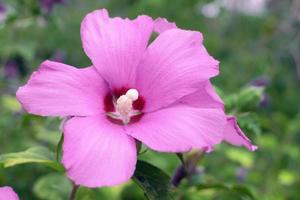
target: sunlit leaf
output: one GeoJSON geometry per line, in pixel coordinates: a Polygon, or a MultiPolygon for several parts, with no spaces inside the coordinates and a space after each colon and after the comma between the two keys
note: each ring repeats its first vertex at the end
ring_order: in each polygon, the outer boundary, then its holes
{"type": "Polygon", "coordinates": [[[291,171],[287,170],[281,170],[278,176],[278,178],[279,182],[283,185],[292,185],[296,180],[296,176],[298,176],[291,171]]]}
{"type": "Polygon", "coordinates": [[[6,95],[2,95],[2,104],[4,108],[12,112],[15,112],[20,111],[21,107],[20,104],[19,104],[14,96],[6,95]]]}
{"type": "Polygon", "coordinates": [[[252,166],[253,166],[253,162],[254,158],[252,153],[248,151],[234,148],[229,148],[226,150],[226,154],[230,160],[240,163],[243,167],[247,167],[248,168],[252,166]]]}
{"type": "Polygon", "coordinates": [[[197,189],[200,190],[211,189],[220,190],[224,190],[230,192],[238,193],[240,196],[244,196],[248,198],[248,199],[255,200],[255,198],[251,191],[247,188],[244,186],[232,185],[234,186],[222,184],[220,183],[216,183],[218,184],[203,184],[197,185],[197,189]]]}
{"type": "Polygon", "coordinates": [[[0,155],[0,163],[4,168],[27,163],[37,163],[42,164],[57,170],[60,171],[64,171],[64,169],[62,165],[55,160],[55,158],[54,154],[44,147],[34,147],[30,148],[25,151],[0,155]]]}

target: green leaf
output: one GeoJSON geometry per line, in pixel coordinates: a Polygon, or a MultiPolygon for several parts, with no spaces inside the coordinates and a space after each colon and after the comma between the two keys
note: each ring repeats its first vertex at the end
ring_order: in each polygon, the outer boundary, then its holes
{"type": "Polygon", "coordinates": [[[243,196],[247,197],[252,200],[255,200],[255,198],[251,191],[246,187],[244,186],[234,185],[236,186],[232,186],[228,188],[237,193],[238,193],[243,196]]]}
{"type": "Polygon", "coordinates": [[[64,171],[64,169],[62,165],[55,160],[54,154],[44,147],[34,147],[30,148],[25,151],[0,155],[0,165],[1,165],[5,168],[27,163],[37,163],[45,165],[54,169],[58,171],[64,171]]]}
{"type": "Polygon", "coordinates": [[[281,170],[278,175],[278,179],[279,183],[282,183],[280,184],[288,186],[293,184],[294,184],[294,183],[296,180],[297,175],[291,171],[287,170],[281,170]]]}
{"type": "Polygon", "coordinates": [[[228,148],[225,153],[226,153],[226,156],[233,161],[237,162],[243,166],[243,167],[248,168],[252,167],[254,163],[254,155],[250,152],[246,150],[242,149],[232,148],[228,148]]]}
{"type": "Polygon", "coordinates": [[[172,186],[170,181],[170,177],[161,170],[158,168],[144,161],[139,160],[137,164],[135,173],[133,177],[134,182],[143,190],[146,197],[150,200],[172,200],[173,198],[171,192],[172,194],[172,186]]]}
{"type": "Polygon", "coordinates": [[[69,194],[72,189],[72,185],[70,181],[62,174],[55,173],[51,173],[41,177],[35,182],[33,190],[35,194],[39,199],[50,200],[64,200],[68,198],[69,194]]]}
{"type": "MultiPolygon", "coordinates": [[[[76,194],[76,200],[107,200],[107,199],[111,200],[115,200],[120,199],[125,200],[127,199],[120,198],[120,194],[125,186],[126,185],[118,185],[120,186],[109,187],[93,188],[89,188],[82,186],[81,185],[76,194]]],[[[131,199],[129,200],[134,200],[132,199],[131,199]]]]}
{"type": "Polygon", "coordinates": [[[61,155],[63,142],[64,140],[64,134],[61,134],[61,137],[56,147],[56,158],[57,162],[59,162],[61,155]]]}
{"type": "Polygon", "coordinates": [[[251,191],[247,188],[245,186],[241,186],[233,185],[234,186],[217,183],[215,184],[201,184],[197,185],[197,189],[200,190],[210,189],[223,190],[230,192],[238,193],[241,196],[249,198],[247,199],[255,200],[255,198],[251,191]]]}
{"type": "Polygon", "coordinates": [[[257,106],[261,99],[264,89],[260,87],[247,87],[240,91],[240,92],[238,96],[238,100],[237,104],[242,108],[248,109],[246,108],[252,108],[256,106],[257,106]]]}
{"type": "Polygon", "coordinates": [[[145,199],[145,197],[143,191],[133,183],[126,185],[125,186],[122,190],[120,194],[120,195],[119,199],[124,200],[140,200],[145,199]]]}
{"type": "Polygon", "coordinates": [[[239,121],[238,122],[240,126],[245,132],[249,133],[253,133],[257,135],[260,135],[262,131],[261,128],[260,122],[258,116],[254,113],[243,113],[237,116],[239,121]]]}
{"type": "Polygon", "coordinates": [[[1,102],[3,105],[3,107],[12,112],[18,112],[21,108],[20,104],[18,102],[15,97],[14,97],[10,95],[2,95],[2,102],[1,102]]]}
{"type": "Polygon", "coordinates": [[[256,108],[260,101],[262,97],[264,90],[263,88],[250,86],[251,87],[248,87],[244,88],[237,93],[227,96],[225,96],[224,100],[227,112],[238,111],[248,111],[253,109],[256,108]]]}

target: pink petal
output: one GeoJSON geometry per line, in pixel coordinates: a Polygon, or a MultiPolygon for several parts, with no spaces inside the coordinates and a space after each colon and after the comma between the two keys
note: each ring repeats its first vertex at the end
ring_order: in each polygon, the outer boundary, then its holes
{"type": "Polygon", "coordinates": [[[251,151],[255,151],[257,148],[257,146],[252,145],[251,141],[250,141],[239,127],[237,123],[236,118],[233,116],[228,116],[227,119],[227,123],[224,134],[224,140],[233,145],[239,146],[243,146],[250,150],[251,151]]]}
{"type": "Polygon", "coordinates": [[[224,104],[222,100],[215,91],[210,81],[205,81],[199,85],[199,89],[195,92],[184,97],[180,99],[180,102],[185,103],[191,106],[202,108],[219,108],[224,110],[224,104]]]}
{"type": "MultiPolygon", "coordinates": [[[[214,90],[212,85],[209,81],[205,81],[207,82],[202,83],[197,91],[180,99],[180,102],[184,103],[190,106],[192,106],[198,108],[213,108],[220,109],[223,113],[224,111],[224,104],[222,100],[217,94],[214,90]]],[[[244,146],[248,148],[249,150],[253,151],[257,149],[257,147],[251,144],[251,142],[239,127],[234,116],[227,116],[227,124],[223,133],[224,134],[223,139],[231,144],[238,146],[244,146]]]]}
{"type": "Polygon", "coordinates": [[[216,109],[195,108],[183,105],[177,105],[151,113],[147,113],[136,123],[129,124],[126,128],[126,132],[133,137],[141,141],[152,149],[164,152],[184,152],[188,151],[192,148],[206,148],[210,149],[222,140],[222,133],[226,124],[226,118],[222,110],[216,109]]]}
{"type": "Polygon", "coordinates": [[[154,26],[154,31],[158,33],[161,33],[165,31],[170,29],[177,28],[176,24],[173,22],[169,22],[167,19],[163,18],[158,18],[153,22],[155,23],[154,26]]]}
{"type": "Polygon", "coordinates": [[[61,63],[49,61],[45,61],[41,65],[38,71],[34,72],[25,86],[19,88],[17,92],[17,98],[27,112],[34,114],[45,116],[82,116],[93,115],[103,112],[103,100],[107,90],[106,84],[96,71],[94,67],[90,67],[82,69],[78,69],[61,63]]]}
{"type": "Polygon", "coordinates": [[[78,185],[83,185],[89,187],[111,186],[125,182],[129,180],[134,172],[137,156],[135,140],[126,134],[122,127],[122,126],[114,124],[107,120],[106,116],[83,117],[75,117],[66,122],[64,129],[63,157],[62,161],[67,171],[68,176],[78,185]]]}
{"type": "Polygon", "coordinates": [[[150,112],[169,105],[184,96],[196,91],[199,87],[200,83],[209,79],[209,78],[218,74],[218,62],[209,55],[202,44],[202,37],[201,33],[193,31],[186,31],[179,29],[170,29],[160,34],[153,43],[149,46],[147,51],[144,56],[143,60],[138,68],[137,75],[137,88],[142,96],[145,98],[145,111],[150,112]]]}
{"type": "Polygon", "coordinates": [[[110,18],[106,9],[102,9],[89,13],[84,19],[81,26],[81,36],[84,50],[104,79],[109,83],[112,88],[131,87],[134,83],[136,75],[136,68],[146,48],[153,29],[153,20],[147,16],[140,16],[134,20],[118,18],[110,18]]]}
{"type": "Polygon", "coordinates": [[[4,187],[0,187],[0,200],[19,200],[19,197],[18,196],[11,187],[5,186],[4,187]]]}

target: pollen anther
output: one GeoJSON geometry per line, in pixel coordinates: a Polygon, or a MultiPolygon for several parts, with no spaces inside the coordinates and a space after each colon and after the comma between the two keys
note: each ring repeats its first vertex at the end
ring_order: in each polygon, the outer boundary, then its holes
{"type": "Polygon", "coordinates": [[[139,95],[138,91],[135,89],[129,89],[126,93],[126,97],[127,97],[133,101],[137,100],[139,95]]]}

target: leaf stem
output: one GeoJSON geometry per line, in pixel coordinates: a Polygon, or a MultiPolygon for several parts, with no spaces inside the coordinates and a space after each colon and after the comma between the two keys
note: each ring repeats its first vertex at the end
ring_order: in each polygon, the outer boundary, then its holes
{"type": "Polygon", "coordinates": [[[69,200],[75,200],[76,194],[76,193],[78,190],[80,186],[81,185],[77,185],[73,184],[73,187],[69,197],[69,200]]]}

